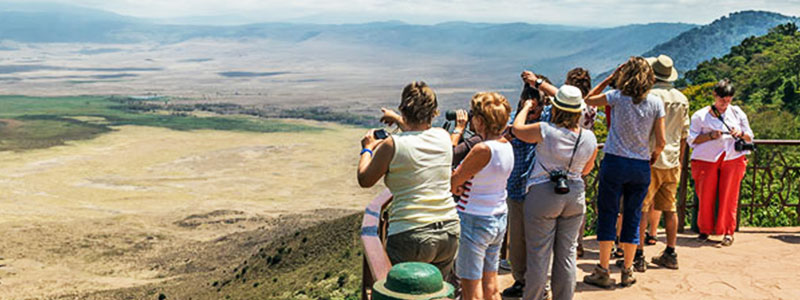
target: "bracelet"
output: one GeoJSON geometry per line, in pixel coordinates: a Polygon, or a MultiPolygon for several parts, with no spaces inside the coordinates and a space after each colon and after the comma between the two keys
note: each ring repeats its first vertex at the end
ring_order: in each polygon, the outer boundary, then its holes
{"type": "Polygon", "coordinates": [[[365,153],[369,153],[371,158],[373,155],[373,151],[367,148],[363,148],[360,153],[360,155],[363,155],[365,153]]]}
{"type": "Polygon", "coordinates": [[[460,130],[455,130],[451,133],[454,134],[461,134],[464,133],[460,130]]]}

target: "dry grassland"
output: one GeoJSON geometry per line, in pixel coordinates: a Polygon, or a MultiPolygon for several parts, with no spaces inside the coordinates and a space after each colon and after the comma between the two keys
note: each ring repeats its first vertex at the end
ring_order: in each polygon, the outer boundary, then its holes
{"type": "MultiPolygon", "coordinates": [[[[129,287],[171,279],[195,268],[213,270],[218,263],[213,261],[191,263],[202,250],[197,245],[240,232],[271,228],[271,220],[280,215],[301,212],[324,214],[325,209],[338,209],[332,214],[342,214],[342,210],[360,210],[377,191],[358,188],[354,175],[360,138],[365,130],[329,124],[313,123],[330,129],[318,132],[262,134],[220,131],[202,131],[182,132],[159,128],[126,126],[92,140],[71,142],[64,146],[18,153],[4,152],[0,153],[0,243],[0,299],[48,298],[66,294],[129,287]]],[[[215,259],[234,259],[251,253],[221,253],[215,259]]],[[[276,229],[291,231],[297,228],[276,229]]]]}

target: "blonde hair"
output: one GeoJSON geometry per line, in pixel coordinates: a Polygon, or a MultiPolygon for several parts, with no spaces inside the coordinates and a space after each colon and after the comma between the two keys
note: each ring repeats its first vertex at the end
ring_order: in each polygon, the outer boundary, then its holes
{"type": "Polygon", "coordinates": [[[474,95],[471,100],[471,109],[474,115],[481,118],[484,122],[487,131],[492,134],[500,134],[504,129],[510,117],[511,108],[506,98],[500,94],[495,92],[479,92],[474,95]]]}
{"type": "Polygon", "coordinates": [[[645,58],[639,57],[631,57],[627,62],[623,64],[616,75],[615,85],[623,94],[632,98],[634,103],[637,104],[645,100],[648,93],[655,83],[655,77],[652,68],[645,58]]]}
{"type": "Polygon", "coordinates": [[[550,122],[559,127],[563,127],[569,129],[573,129],[578,128],[582,112],[570,112],[559,109],[555,106],[552,106],[552,113],[550,122]]]}
{"type": "Polygon", "coordinates": [[[405,86],[402,93],[401,102],[398,108],[402,114],[407,123],[420,124],[431,124],[434,118],[439,114],[437,98],[434,92],[425,82],[419,81],[415,81],[405,86]]]}

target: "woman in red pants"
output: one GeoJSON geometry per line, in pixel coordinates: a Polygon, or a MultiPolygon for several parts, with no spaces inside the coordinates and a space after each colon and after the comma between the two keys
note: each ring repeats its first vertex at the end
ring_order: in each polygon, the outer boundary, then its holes
{"type": "Polygon", "coordinates": [[[745,156],[750,153],[735,145],[739,139],[748,143],[752,142],[753,136],[746,114],[737,106],[731,104],[735,89],[727,78],[718,82],[714,88],[714,103],[695,112],[692,117],[688,142],[694,150],[691,157],[692,176],[695,181],[695,186],[699,201],[698,227],[700,231],[699,240],[706,240],[710,234],[724,235],[721,246],[730,246],[733,242],[733,235],[736,228],[736,215],[741,182],[745,173],[747,160],[745,156]],[[715,220],[714,206],[717,199],[719,200],[718,209],[715,220]]]}

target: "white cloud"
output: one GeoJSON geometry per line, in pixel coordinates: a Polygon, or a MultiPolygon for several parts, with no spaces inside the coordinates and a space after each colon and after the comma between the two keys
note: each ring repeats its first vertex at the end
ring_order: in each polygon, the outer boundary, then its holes
{"type": "Polygon", "coordinates": [[[346,1],[312,0],[117,0],[53,0],[62,3],[73,4],[112,11],[120,14],[151,18],[177,18],[193,16],[240,16],[242,22],[296,21],[322,23],[353,23],[394,19],[414,23],[434,23],[459,20],[478,22],[519,22],[601,26],[656,22],[683,22],[704,24],[730,12],[752,9],[773,11],[790,15],[800,15],[800,0],[671,0],[651,1],[629,0],[553,0],[549,1],[511,0],[353,0],[346,1]]]}

